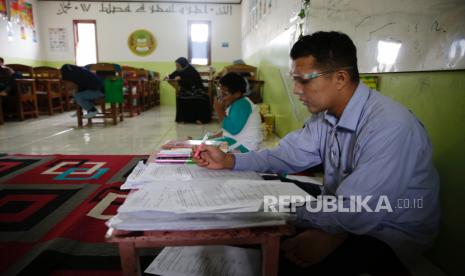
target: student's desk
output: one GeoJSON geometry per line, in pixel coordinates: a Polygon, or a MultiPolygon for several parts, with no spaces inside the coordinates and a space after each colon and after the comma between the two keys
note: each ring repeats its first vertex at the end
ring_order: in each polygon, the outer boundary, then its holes
{"type": "Polygon", "coordinates": [[[118,243],[123,272],[123,275],[141,275],[139,260],[137,249],[151,247],[178,246],[186,246],[240,244],[260,244],[262,249],[262,276],[274,276],[278,274],[280,236],[289,235],[293,233],[293,227],[289,225],[281,225],[279,226],[242,228],[238,229],[211,230],[155,231],[123,231],[110,228],[106,234],[106,241],[114,243],[118,243]]]}

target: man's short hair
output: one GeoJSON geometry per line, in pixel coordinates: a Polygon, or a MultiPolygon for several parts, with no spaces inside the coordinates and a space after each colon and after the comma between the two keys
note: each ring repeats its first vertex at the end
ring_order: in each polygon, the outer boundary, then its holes
{"type": "Polygon", "coordinates": [[[0,59],[0,63],[4,63],[4,60],[1,56],[0,59]]]}
{"type": "Polygon", "coordinates": [[[234,72],[230,72],[230,73],[225,74],[219,81],[220,84],[228,89],[229,93],[233,94],[234,93],[239,92],[243,95],[246,91],[247,84],[244,78],[238,74],[234,72]]]}
{"type": "Polygon", "coordinates": [[[344,67],[351,67],[348,71],[350,76],[353,81],[359,81],[359,74],[357,64],[356,48],[350,37],[343,33],[334,31],[328,32],[320,31],[312,34],[301,37],[293,46],[291,50],[290,55],[293,60],[303,57],[311,56],[315,58],[317,67],[323,70],[332,70],[344,67]]]}

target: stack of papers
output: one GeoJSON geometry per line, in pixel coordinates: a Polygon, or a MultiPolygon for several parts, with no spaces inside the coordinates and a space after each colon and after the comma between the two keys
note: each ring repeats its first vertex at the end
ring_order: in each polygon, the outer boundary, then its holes
{"type": "Polygon", "coordinates": [[[260,275],[261,259],[260,251],[256,249],[249,249],[227,246],[191,246],[189,247],[165,247],[145,271],[145,273],[168,276],[202,276],[206,275],[227,276],[247,276],[260,275]]]}
{"type": "Polygon", "coordinates": [[[292,183],[269,181],[231,179],[227,180],[219,179],[204,179],[202,180],[174,181],[161,181],[156,185],[148,185],[128,195],[125,201],[118,210],[118,214],[108,221],[108,225],[116,229],[132,231],[141,230],[186,230],[209,229],[223,229],[285,224],[286,220],[293,218],[289,214],[266,212],[262,212],[264,196],[292,195],[305,197],[310,195],[292,183]]]}
{"type": "Polygon", "coordinates": [[[192,149],[190,148],[174,148],[172,149],[159,151],[156,155],[155,162],[158,163],[192,163],[192,149]]]}
{"type": "Polygon", "coordinates": [[[140,183],[140,178],[142,174],[145,170],[146,166],[143,161],[139,161],[137,165],[136,165],[131,173],[126,179],[125,183],[119,188],[122,189],[136,189],[143,185],[145,183],[140,183]]]}
{"type": "Polygon", "coordinates": [[[258,173],[251,171],[212,170],[200,167],[194,164],[169,164],[149,163],[146,166],[141,160],[128,177],[126,181],[121,187],[121,189],[139,189],[147,185],[155,186],[165,181],[181,181],[207,179],[241,179],[260,180],[262,179],[258,173]]]}
{"type": "Polygon", "coordinates": [[[191,230],[229,229],[250,227],[273,226],[284,225],[287,221],[291,221],[295,218],[289,214],[271,213],[226,213],[182,214],[177,214],[158,212],[136,212],[132,213],[121,213],[111,218],[107,223],[108,226],[118,230],[133,231],[168,231],[191,230]]]}
{"type": "MultiPolygon", "coordinates": [[[[140,161],[120,189],[133,189],[119,209],[117,214],[107,221],[108,226],[117,230],[134,231],[166,231],[228,229],[251,227],[284,225],[295,217],[290,213],[264,212],[272,205],[276,211],[282,206],[288,206],[293,203],[292,197],[307,200],[315,200],[309,194],[292,183],[277,181],[265,181],[258,173],[250,171],[212,170],[185,163],[193,155],[190,148],[181,148],[177,143],[172,143],[172,147],[151,155],[147,164],[140,161]],[[183,164],[167,164],[159,161],[163,160],[183,160],[183,164]],[[265,201],[266,195],[277,200],[272,203],[265,201]],[[286,196],[289,201],[280,201],[279,196],[286,196]]],[[[261,253],[257,250],[223,246],[191,246],[187,247],[166,247],[144,272],[153,274],[175,276],[220,275],[260,275],[261,253]]]]}

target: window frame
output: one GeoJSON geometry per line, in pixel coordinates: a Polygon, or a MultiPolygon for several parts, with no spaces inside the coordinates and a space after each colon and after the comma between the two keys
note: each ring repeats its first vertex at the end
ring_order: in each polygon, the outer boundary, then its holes
{"type": "Polygon", "coordinates": [[[95,35],[96,55],[96,63],[100,62],[99,61],[98,45],[96,20],[90,19],[73,19],[73,31],[74,43],[73,41],[74,49],[74,61],[77,66],[77,44],[79,40],[78,33],[78,24],[83,23],[89,23],[94,24],[95,31],[95,35]]]}
{"type": "Polygon", "coordinates": [[[212,38],[211,21],[209,20],[188,20],[188,59],[191,64],[192,58],[192,50],[191,29],[191,25],[194,24],[207,24],[208,26],[208,30],[207,51],[207,64],[203,65],[205,66],[210,66],[211,64],[211,44],[212,38]]]}

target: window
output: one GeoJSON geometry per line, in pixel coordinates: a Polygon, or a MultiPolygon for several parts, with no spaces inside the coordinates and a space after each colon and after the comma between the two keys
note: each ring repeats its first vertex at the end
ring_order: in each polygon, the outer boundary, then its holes
{"type": "Polygon", "coordinates": [[[96,20],[73,20],[74,37],[75,57],[75,63],[79,66],[83,66],[88,64],[97,63],[98,59],[97,50],[96,24],[96,20]]]}
{"type": "Polygon", "coordinates": [[[211,30],[209,21],[188,21],[188,47],[189,51],[188,56],[190,63],[198,65],[211,65],[211,56],[210,51],[211,45],[211,30]]]}

